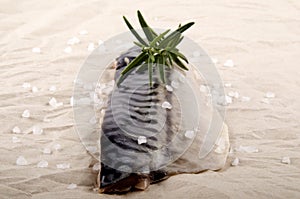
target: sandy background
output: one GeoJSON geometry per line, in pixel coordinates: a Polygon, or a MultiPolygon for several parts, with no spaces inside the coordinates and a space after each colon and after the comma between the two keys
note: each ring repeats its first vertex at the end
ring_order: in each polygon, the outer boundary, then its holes
{"type": "Polygon", "coordinates": [[[90,42],[96,43],[127,30],[121,18],[122,14],[136,22],[136,10],[140,8],[151,25],[158,27],[176,27],[179,22],[195,21],[196,25],[185,34],[201,45],[211,56],[219,60],[217,66],[225,83],[231,83],[233,88],[227,88],[226,92],[237,91],[241,96],[246,96],[252,98],[248,103],[236,98],[228,107],[226,121],[229,127],[232,149],[242,146],[249,146],[259,149],[256,153],[235,150],[230,156],[226,168],[220,172],[207,172],[195,175],[179,175],[152,186],[146,192],[126,194],[126,198],[300,198],[300,121],[300,103],[298,98],[300,94],[300,72],[299,68],[300,46],[300,2],[296,0],[243,0],[201,1],[197,0],[187,1],[166,0],[162,1],[71,1],[67,0],[53,1],[27,0],[29,1],[0,0],[0,117],[1,121],[0,142],[0,198],[111,198],[116,196],[99,195],[92,191],[94,177],[88,168],[90,157],[81,144],[74,128],[72,108],[68,103],[72,94],[73,82],[79,69],[89,53],[87,47],[90,42]],[[72,53],[64,53],[68,39],[74,36],[80,38],[80,43],[72,46],[72,53]],[[55,109],[46,104],[52,96],[64,103],[63,107],[55,109]],[[34,135],[30,132],[33,125],[40,125],[44,130],[43,135],[34,135]],[[30,89],[21,88],[24,82],[28,82],[40,90],[33,94],[30,89]],[[19,156],[24,156],[28,162],[28,166],[17,166],[16,161],[19,156]],[[262,102],[266,92],[275,92],[275,98],[269,99],[270,104],[262,102]],[[232,59],[236,65],[232,68],[226,68],[221,65],[228,59],[232,59]],[[37,163],[46,159],[49,164],[47,168],[37,168],[37,163]],[[69,163],[71,168],[64,170],[56,168],[56,164],[69,163]],[[240,158],[240,165],[230,168],[230,162],[236,157],[240,158]],[[21,118],[22,113],[27,108],[31,113],[31,118],[21,118]],[[282,157],[290,157],[291,164],[281,164],[282,157]],[[13,134],[12,129],[19,125],[22,134],[13,134]],[[42,154],[43,148],[51,148],[52,155],[42,154]],[[70,190],[66,188],[71,183],[77,184],[77,188],[70,190]],[[34,47],[41,48],[41,53],[32,53],[34,47]],[[53,84],[58,89],[52,93],[49,89],[53,84]],[[77,34],[82,30],[87,30],[89,34],[83,35],[77,34]],[[61,149],[57,151],[52,148],[60,143],[61,149]],[[21,140],[14,144],[11,139],[21,140]]]}

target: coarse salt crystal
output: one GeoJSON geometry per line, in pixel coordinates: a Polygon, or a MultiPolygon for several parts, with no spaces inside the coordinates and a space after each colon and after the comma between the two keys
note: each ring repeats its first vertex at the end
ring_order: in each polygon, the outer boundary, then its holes
{"type": "Polygon", "coordinates": [[[226,67],[234,67],[234,62],[230,59],[228,60],[226,60],[223,66],[226,67]]]}
{"type": "Polygon", "coordinates": [[[74,106],[74,98],[72,96],[70,99],[70,105],[73,106],[74,106]]]}
{"type": "Polygon", "coordinates": [[[48,167],[48,162],[44,160],[40,160],[42,161],[38,162],[37,167],[40,168],[44,168],[48,167]]]}
{"type": "Polygon", "coordinates": [[[167,91],[172,92],[173,92],[173,90],[172,86],[168,85],[165,86],[165,87],[167,91]]]}
{"type": "Polygon", "coordinates": [[[231,163],[231,166],[235,166],[239,165],[239,158],[235,158],[231,163]]]}
{"type": "Polygon", "coordinates": [[[236,98],[239,98],[239,93],[235,91],[235,92],[232,91],[228,93],[228,96],[236,98]]]}
{"type": "Polygon", "coordinates": [[[282,163],[286,164],[290,164],[291,162],[289,157],[283,157],[281,161],[282,163]]]}
{"type": "Polygon", "coordinates": [[[30,116],[30,111],[28,110],[24,110],[23,114],[22,112],[22,117],[25,118],[29,118],[30,116]]]}
{"type": "Polygon", "coordinates": [[[53,97],[52,97],[49,102],[49,105],[53,107],[54,108],[58,107],[57,106],[57,100],[53,97]]]}
{"type": "Polygon", "coordinates": [[[72,184],[74,183],[70,184],[69,184],[67,188],[68,189],[73,190],[71,189],[76,189],[77,188],[77,184],[72,184]]]}
{"type": "Polygon", "coordinates": [[[61,163],[63,164],[58,164],[55,166],[59,169],[69,169],[70,168],[70,164],[68,163],[61,163]]]}
{"type": "Polygon", "coordinates": [[[102,40],[98,40],[98,44],[99,46],[103,44],[104,42],[102,40]]]}
{"type": "Polygon", "coordinates": [[[224,87],[228,88],[232,87],[232,84],[230,83],[226,83],[225,82],[224,87]]]}
{"type": "Polygon", "coordinates": [[[12,130],[13,133],[20,134],[21,133],[21,129],[17,126],[15,126],[12,130]]]}
{"type": "Polygon", "coordinates": [[[43,153],[44,154],[51,154],[52,152],[50,148],[44,148],[43,153]]]}
{"type": "Polygon", "coordinates": [[[171,81],[171,85],[172,87],[177,89],[179,87],[179,83],[176,81],[171,81]]]}
{"type": "Polygon", "coordinates": [[[49,91],[53,92],[56,91],[56,86],[52,86],[54,85],[50,86],[49,91]]]}
{"type": "Polygon", "coordinates": [[[35,53],[41,53],[41,49],[37,47],[33,48],[32,47],[32,52],[35,53]]]}
{"type": "Polygon", "coordinates": [[[36,125],[34,126],[33,127],[32,131],[34,135],[41,135],[43,133],[43,129],[40,127],[36,125]]]}
{"type": "Polygon", "coordinates": [[[64,52],[69,54],[70,53],[72,52],[72,48],[69,46],[65,48],[64,51],[64,52]]]}
{"type": "Polygon", "coordinates": [[[88,47],[87,48],[88,51],[90,52],[94,50],[95,48],[95,47],[94,43],[89,43],[88,47]]]}
{"type": "Polygon", "coordinates": [[[53,96],[49,101],[49,105],[53,107],[54,108],[56,108],[64,105],[63,104],[62,102],[57,102],[57,101],[53,96]]]}
{"type": "Polygon", "coordinates": [[[162,108],[167,109],[172,109],[172,105],[168,102],[166,101],[162,103],[162,108]]]}
{"type": "Polygon", "coordinates": [[[69,39],[67,43],[69,45],[74,45],[80,43],[80,41],[77,37],[73,37],[69,39]]]}
{"type": "Polygon", "coordinates": [[[267,92],[265,95],[266,98],[274,98],[275,96],[276,95],[272,92],[267,92]]]}
{"type": "Polygon", "coordinates": [[[54,144],[52,148],[57,151],[60,151],[62,148],[60,144],[54,144]]]}
{"type": "Polygon", "coordinates": [[[194,138],[195,134],[195,132],[191,130],[187,130],[185,133],[185,137],[190,139],[194,138]]]}
{"type": "Polygon", "coordinates": [[[22,87],[25,89],[27,89],[31,87],[31,84],[26,82],[22,84],[22,87]]]}
{"type": "Polygon", "coordinates": [[[138,139],[138,144],[140,145],[144,143],[147,143],[147,138],[144,136],[139,136],[138,139]]]}
{"type": "Polygon", "coordinates": [[[208,90],[207,86],[203,85],[200,85],[200,92],[205,93],[209,92],[208,91],[208,90]]]}
{"type": "Polygon", "coordinates": [[[95,165],[94,163],[92,170],[93,168],[93,171],[99,171],[101,167],[101,165],[98,161],[95,165]]]}
{"type": "Polygon", "coordinates": [[[32,88],[32,93],[34,93],[38,92],[38,88],[34,86],[32,88]]]}
{"type": "Polygon", "coordinates": [[[16,165],[21,166],[23,166],[28,165],[28,161],[22,156],[19,156],[16,161],[16,165]]]}
{"type": "Polygon", "coordinates": [[[125,57],[124,60],[124,62],[128,65],[130,61],[128,57],[125,57]]]}
{"type": "Polygon", "coordinates": [[[215,64],[219,63],[218,62],[218,59],[214,58],[211,58],[212,62],[215,64]]]}
{"type": "Polygon", "coordinates": [[[221,96],[218,101],[218,104],[225,106],[226,106],[232,103],[232,97],[225,95],[226,96],[221,96]]]}

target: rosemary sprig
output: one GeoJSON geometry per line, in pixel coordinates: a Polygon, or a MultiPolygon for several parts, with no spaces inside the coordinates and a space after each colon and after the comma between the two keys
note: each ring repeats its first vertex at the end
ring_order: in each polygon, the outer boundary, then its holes
{"type": "Polygon", "coordinates": [[[153,67],[158,67],[158,73],[159,71],[161,81],[165,84],[165,66],[172,68],[174,62],[179,69],[188,70],[188,69],[184,63],[188,63],[187,58],[181,53],[177,47],[183,38],[182,33],[191,27],[194,23],[193,21],[182,26],[181,25],[174,31],[169,34],[170,29],[158,35],[146,22],[140,11],[137,11],[139,21],[147,40],[143,39],[132,26],[124,15],[123,19],[133,35],[135,36],[138,41],[134,42],[134,44],[141,48],[141,53],[124,68],[117,83],[118,86],[125,80],[130,72],[134,69],[138,67],[140,69],[146,65],[148,68],[149,78],[149,82],[150,88],[152,85],[153,67]]]}

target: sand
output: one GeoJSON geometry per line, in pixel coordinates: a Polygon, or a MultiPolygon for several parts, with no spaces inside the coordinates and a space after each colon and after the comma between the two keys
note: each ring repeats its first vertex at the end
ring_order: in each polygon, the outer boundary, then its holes
{"type": "Polygon", "coordinates": [[[0,68],[0,106],[1,110],[0,153],[0,198],[160,198],[300,198],[300,138],[299,133],[300,103],[298,99],[300,95],[299,65],[300,49],[300,3],[296,0],[287,1],[283,0],[207,1],[125,1],[39,1],[35,0],[21,1],[9,1],[1,0],[0,5],[0,53],[1,57],[0,68]],[[73,81],[84,61],[90,53],[88,49],[89,43],[107,39],[127,30],[121,18],[122,14],[136,22],[135,13],[138,8],[142,11],[150,23],[157,27],[175,27],[180,22],[196,21],[196,25],[185,34],[204,48],[210,56],[219,60],[217,67],[224,83],[232,83],[231,88],[226,88],[226,92],[235,91],[239,93],[240,97],[227,106],[226,121],[229,127],[230,139],[233,151],[230,155],[224,169],[218,172],[209,171],[198,174],[178,175],[158,184],[152,186],[144,192],[131,193],[123,196],[100,195],[92,190],[95,176],[88,167],[92,159],[80,142],[74,127],[72,108],[69,103],[73,87],[73,81]],[[53,108],[46,103],[53,97],[65,104],[61,107],[53,108]],[[35,124],[43,128],[43,135],[33,135],[30,130],[35,124]],[[24,156],[29,165],[21,166],[15,165],[18,156],[24,156]],[[67,41],[75,35],[81,42],[68,48],[67,41]],[[37,87],[39,92],[32,93],[30,88],[21,87],[26,82],[37,87]],[[37,168],[37,164],[42,160],[46,160],[49,164],[47,168],[37,168]],[[233,60],[235,67],[223,67],[227,59],[233,60]],[[22,112],[27,109],[31,112],[30,118],[21,118],[22,112]],[[58,169],[57,164],[70,163],[70,168],[58,169]],[[239,164],[233,167],[229,165],[235,157],[239,158],[239,164]],[[11,131],[17,125],[23,134],[15,134],[11,131]],[[53,154],[42,154],[43,148],[51,148],[53,154]],[[289,157],[291,162],[287,164],[281,163],[282,157],[289,157]],[[267,91],[275,94],[274,98],[265,98],[267,91]],[[75,189],[67,189],[70,183],[78,184],[75,189]],[[21,142],[13,143],[13,137],[17,137],[21,142]],[[50,86],[55,86],[57,91],[49,91],[50,86]],[[56,143],[60,145],[62,149],[55,150],[56,143]],[[88,34],[78,34],[85,29],[88,34]],[[250,101],[240,99],[250,96],[250,101]]]}

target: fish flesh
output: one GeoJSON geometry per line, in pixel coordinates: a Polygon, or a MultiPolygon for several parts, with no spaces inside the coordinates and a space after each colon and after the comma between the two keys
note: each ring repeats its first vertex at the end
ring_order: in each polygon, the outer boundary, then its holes
{"type": "MultiPolygon", "coordinates": [[[[123,193],[134,190],[145,190],[150,184],[159,182],[166,179],[172,175],[180,173],[197,173],[206,169],[217,170],[223,167],[225,163],[229,148],[228,131],[224,123],[217,140],[210,153],[205,157],[199,158],[200,147],[203,143],[206,134],[209,130],[213,111],[204,102],[206,101],[205,97],[196,95],[201,95],[201,91],[197,94],[192,90],[197,88],[197,81],[194,80],[186,84],[182,83],[182,88],[175,89],[171,92],[166,86],[159,81],[159,76],[154,66],[153,71],[153,83],[151,87],[149,84],[149,78],[147,70],[136,69],[128,75],[121,85],[115,87],[110,95],[103,119],[101,120],[100,155],[101,166],[98,177],[99,193],[123,193]],[[196,100],[192,100],[193,96],[196,100]]],[[[136,48],[132,48],[116,59],[115,82],[120,76],[121,72],[127,65],[131,61],[140,53],[140,49],[136,48]]],[[[166,75],[167,85],[177,84],[194,78],[189,76],[184,78],[180,71],[173,69],[166,69],[166,75]]]]}

